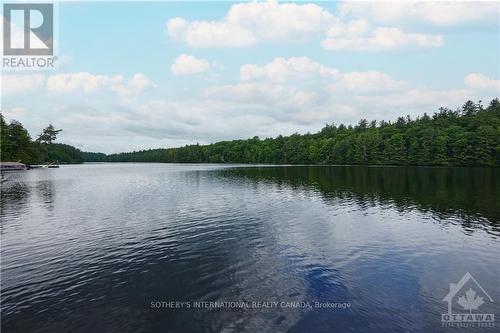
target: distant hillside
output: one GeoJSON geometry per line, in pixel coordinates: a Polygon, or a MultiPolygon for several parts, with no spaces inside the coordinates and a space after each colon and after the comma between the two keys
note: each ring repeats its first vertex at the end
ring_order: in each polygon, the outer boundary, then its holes
{"type": "Polygon", "coordinates": [[[360,120],[356,126],[348,126],[331,124],[324,127],[320,132],[313,134],[295,134],[285,137],[281,136],[261,140],[257,137],[245,140],[223,141],[208,145],[188,145],[180,148],[154,149],[107,155],[92,153],[85,153],[85,161],[131,162],[182,162],[239,163],[312,164],[359,164],[382,165],[425,165],[448,166],[500,166],[500,102],[497,97],[486,107],[468,100],[459,111],[442,108],[431,117],[426,115],[413,120],[408,116],[399,118],[394,122],[360,120]]]}
{"type": "Polygon", "coordinates": [[[86,162],[106,162],[107,160],[107,155],[103,153],[87,152],[83,152],[83,157],[86,162]]]}
{"type": "Polygon", "coordinates": [[[51,161],[55,161],[59,163],[64,163],[75,164],[84,162],[84,155],[82,151],[72,146],[64,144],[58,143],[53,143],[45,146],[46,150],[44,160],[49,162],[51,161]]]}

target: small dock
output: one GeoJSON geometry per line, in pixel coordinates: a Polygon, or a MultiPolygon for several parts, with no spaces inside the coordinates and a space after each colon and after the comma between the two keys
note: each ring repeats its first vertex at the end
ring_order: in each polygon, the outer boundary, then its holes
{"type": "Polygon", "coordinates": [[[0,169],[2,172],[7,171],[12,171],[27,170],[28,168],[25,164],[18,162],[0,162],[0,169]]]}
{"type": "Polygon", "coordinates": [[[37,165],[28,165],[18,162],[0,162],[0,168],[2,172],[7,171],[17,171],[33,169],[49,168],[50,169],[57,168],[61,167],[59,165],[52,162],[52,163],[37,165]]]}
{"type": "Polygon", "coordinates": [[[43,165],[31,165],[27,168],[29,169],[33,169],[50,168],[59,168],[59,165],[55,164],[45,164],[43,165]]]}

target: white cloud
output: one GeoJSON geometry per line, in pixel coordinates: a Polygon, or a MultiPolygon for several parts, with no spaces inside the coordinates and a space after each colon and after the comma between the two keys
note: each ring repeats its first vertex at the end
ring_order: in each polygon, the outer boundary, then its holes
{"type": "Polygon", "coordinates": [[[313,4],[296,4],[290,3],[280,4],[274,1],[267,2],[251,2],[232,5],[225,18],[218,21],[188,21],[179,17],[171,19],[167,22],[167,32],[171,39],[186,42],[189,46],[199,48],[220,46],[225,47],[244,47],[267,41],[300,40],[318,34],[335,21],[334,16],[320,6],[313,4]]]}
{"type": "Polygon", "coordinates": [[[326,35],[332,37],[351,36],[357,36],[364,35],[368,31],[369,27],[369,22],[363,18],[358,20],[354,20],[346,22],[343,22],[339,20],[334,24],[330,26],[326,32],[326,35]]]}
{"type": "MultiPolygon", "coordinates": [[[[32,93],[29,97],[4,98],[3,108],[7,117],[21,120],[31,133],[39,133],[43,124],[52,123],[65,130],[61,134],[60,142],[70,143],[87,150],[113,152],[135,149],[178,146],[195,142],[205,143],[256,136],[264,137],[319,131],[327,122],[354,124],[361,118],[392,120],[399,116],[408,114],[413,117],[436,111],[441,106],[453,108],[461,105],[467,100],[489,99],[491,87],[498,87],[498,81],[476,73],[467,76],[462,84],[454,89],[439,90],[413,85],[403,80],[378,71],[359,71],[343,72],[306,57],[275,58],[264,64],[245,64],[240,67],[240,77],[231,83],[191,89],[187,96],[174,87],[171,96],[167,89],[158,89],[142,94],[136,93],[157,86],[143,74],[137,74],[131,77],[98,75],[87,73],[70,73],[54,75],[49,78],[46,88],[61,94],[32,93]],[[135,96],[127,101],[121,96],[135,96]]],[[[38,85],[43,87],[43,78],[38,85]]]]}
{"type": "Polygon", "coordinates": [[[402,47],[415,46],[428,48],[433,47],[439,47],[443,45],[443,36],[439,35],[432,35],[416,33],[408,33],[396,28],[392,28],[378,27],[369,36],[351,36],[343,37],[342,35],[338,37],[331,37],[324,39],[321,43],[321,45],[324,49],[334,51],[348,50],[359,51],[373,51],[394,50],[402,47]]]}
{"type": "Polygon", "coordinates": [[[2,74],[1,78],[2,88],[2,95],[5,96],[16,94],[31,93],[44,90],[52,93],[63,94],[67,94],[90,93],[108,89],[116,93],[122,97],[129,97],[142,92],[146,90],[157,86],[154,82],[145,75],[141,73],[137,73],[130,80],[125,80],[123,76],[119,75],[113,76],[101,75],[97,75],[85,72],[73,73],[56,74],[46,77],[42,74],[2,74]]]}
{"type": "Polygon", "coordinates": [[[189,22],[184,19],[180,17],[174,17],[176,18],[169,19],[166,26],[168,35],[173,38],[179,38],[183,36],[188,28],[189,24],[189,22]]]}
{"type": "Polygon", "coordinates": [[[356,96],[386,96],[392,94],[400,94],[412,88],[407,82],[395,79],[388,75],[377,71],[354,72],[342,73],[335,68],[331,68],[305,57],[293,57],[289,58],[276,58],[264,65],[248,64],[240,66],[240,83],[218,86],[214,86],[204,89],[203,97],[211,100],[233,104],[235,109],[244,106],[251,106],[268,116],[273,118],[280,122],[287,122],[298,125],[321,125],[328,121],[348,121],[359,116],[358,110],[365,108],[356,101],[356,96]]]}
{"type": "Polygon", "coordinates": [[[137,73],[132,77],[133,78],[127,82],[128,86],[132,89],[140,92],[141,91],[154,87],[156,87],[156,84],[150,79],[145,75],[141,73],[137,73]]]}
{"type": "Polygon", "coordinates": [[[253,45],[256,41],[256,39],[251,31],[236,25],[231,25],[225,22],[216,22],[198,21],[188,22],[181,18],[175,18],[168,21],[167,26],[167,31],[171,39],[185,42],[189,46],[197,48],[202,48],[218,46],[227,47],[239,47],[253,45]]]}
{"type": "Polygon", "coordinates": [[[325,78],[330,79],[338,77],[338,70],[331,68],[329,68],[319,63],[313,61],[306,57],[291,57],[286,59],[280,57],[275,59],[271,62],[263,66],[260,66],[252,64],[247,64],[240,67],[240,76],[241,80],[246,81],[258,79],[264,79],[269,81],[284,82],[293,78],[304,79],[312,77],[317,78],[325,78]]]}
{"type": "Polygon", "coordinates": [[[109,76],[105,75],[97,75],[86,72],[81,72],[79,73],[72,73],[56,74],[48,77],[46,84],[48,92],[57,93],[88,93],[97,92],[105,89],[109,89],[117,93],[123,97],[128,97],[131,95],[139,93],[147,89],[155,87],[157,85],[146,76],[140,73],[136,74],[129,80],[125,80],[122,75],[109,76]]]}
{"type": "Polygon", "coordinates": [[[276,84],[255,82],[251,83],[240,83],[233,85],[214,86],[204,90],[204,98],[214,99],[239,103],[259,104],[268,106],[279,105],[296,108],[301,107],[315,103],[318,99],[318,93],[310,91],[304,91],[294,87],[276,84]]]}
{"type": "Polygon", "coordinates": [[[253,64],[245,64],[240,67],[240,81],[247,82],[257,81],[261,83],[287,84],[302,85],[302,83],[315,83],[317,89],[321,89],[325,84],[333,84],[338,88],[354,91],[382,91],[402,89],[408,86],[407,82],[397,80],[386,74],[376,71],[357,71],[345,73],[341,73],[338,69],[330,68],[307,57],[297,57],[283,58],[279,57],[266,64],[261,66],[253,64]]]}
{"type": "Polygon", "coordinates": [[[117,85],[123,81],[123,76],[120,75],[116,76],[96,75],[86,72],[82,72],[78,73],[73,73],[57,74],[50,76],[47,80],[47,88],[49,92],[60,93],[70,93],[82,91],[86,93],[92,92],[111,85],[117,85]]]}
{"type": "Polygon", "coordinates": [[[157,87],[156,83],[149,78],[145,75],[141,73],[136,73],[131,79],[125,82],[118,84],[112,85],[111,89],[120,95],[120,96],[125,98],[132,97],[140,93],[149,89],[157,87]]]}
{"type": "Polygon", "coordinates": [[[208,61],[204,59],[200,59],[190,55],[182,54],[177,57],[171,67],[171,70],[174,75],[186,75],[200,73],[204,72],[210,69],[211,65],[208,61]]]}
{"type": "Polygon", "coordinates": [[[19,120],[17,121],[24,119],[27,113],[27,111],[25,108],[19,107],[14,107],[14,108],[2,110],[2,115],[8,120],[19,120]]]}
{"type": "Polygon", "coordinates": [[[2,95],[6,95],[22,93],[28,93],[43,88],[45,81],[45,76],[42,74],[1,74],[1,89],[2,95]]]}
{"type": "Polygon", "coordinates": [[[468,75],[467,75],[464,80],[465,85],[471,88],[479,89],[483,90],[490,90],[500,92],[500,80],[498,80],[492,79],[482,74],[478,73],[472,73],[468,75]]]}
{"type": "Polygon", "coordinates": [[[362,118],[391,120],[402,114],[414,116],[421,116],[424,112],[432,113],[442,106],[453,108],[459,106],[468,99],[490,99],[485,94],[480,92],[477,88],[497,87],[498,82],[482,76],[468,76],[465,82],[468,87],[458,87],[454,89],[433,89],[415,86],[407,82],[378,71],[356,71],[343,73],[334,68],[330,68],[305,57],[299,58],[277,58],[264,65],[248,64],[242,65],[240,69],[240,79],[239,83],[211,87],[203,90],[203,98],[219,103],[229,105],[234,110],[246,109],[247,114],[256,114],[272,118],[279,124],[286,123],[291,128],[316,126],[316,130],[327,122],[337,122],[352,123],[362,118]]]}
{"type": "Polygon", "coordinates": [[[338,79],[341,75],[337,69],[325,66],[306,57],[297,57],[283,58],[279,57],[264,65],[245,64],[240,67],[240,83],[211,87],[204,89],[204,97],[217,100],[228,101],[234,103],[245,103],[270,107],[284,108],[289,110],[294,109],[312,107],[319,104],[325,99],[326,89],[330,83],[338,79]]]}
{"type": "Polygon", "coordinates": [[[348,1],[340,4],[340,10],[341,16],[350,16],[367,18],[379,23],[388,24],[415,22],[428,23],[440,26],[451,26],[466,23],[494,23],[498,24],[498,19],[500,12],[500,3],[493,1],[429,1],[424,1],[420,2],[414,1],[348,1]]]}
{"type": "MultiPolygon", "coordinates": [[[[427,48],[432,47],[439,47],[443,45],[443,36],[436,34],[427,34],[411,32],[406,32],[397,27],[375,26],[369,18],[375,16],[374,22],[385,20],[377,20],[384,12],[379,15],[379,7],[385,7],[386,5],[378,3],[372,7],[347,3],[341,6],[341,11],[344,15],[340,19],[316,4],[300,4],[288,3],[280,4],[274,1],[268,2],[251,2],[232,5],[225,17],[216,21],[189,21],[180,17],[170,19],[167,23],[167,33],[172,40],[181,41],[194,48],[222,47],[245,47],[264,42],[280,42],[303,41],[323,37],[321,44],[324,49],[335,51],[345,50],[362,51],[377,51],[392,50],[403,47],[414,46],[427,48]],[[357,13],[366,14],[360,19],[348,19],[349,15],[357,17],[357,13]]],[[[443,4],[428,9],[436,11],[449,7],[458,12],[462,11],[462,7],[451,4],[443,4]]],[[[388,5],[390,16],[391,10],[397,14],[409,5],[388,5]]],[[[410,9],[414,7],[418,9],[418,13],[426,13],[420,4],[411,3],[410,9]]]]}
{"type": "Polygon", "coordinates": [[[374,92],[393,91],[406,89],[409,85],[405,81],[396,80],[387,74],[376,71],[372,71],[360,72],[356,71],[342,75],[342,78],[331,86],[334,90],[343,89],[357,93],[374,92]]]}
{"type": "Polygon", "coordinates": [[[331,123],[332,120],[345,119],[355,119],[359,118],[359,111],[354,107],[348,105],[340,104],[332,104],[328,107],[318,108],[311,110],[301,110],[290,115],[290,120],[299,124],[304,125],[310,125],[319,124],[323,125],[327,123],[331,123]]]}
{"type": "Polygon", "coordinates": [[[475,91],[468,89],[458,89],[438,90],[413,87],[401,91],[387,94],[365,95],[356,95],[352,96],[354,105],[358,105],[369,118],[374,119],[394,119],[398,116],[405,115],[409,115],[413,117],[420,116],[425,112],[431,114],[437,111],[439,107],[447,107],[452,109],[460,106],[466,101],[470,99],[475,100],[480,97],[475,91]],[[365,105],[370,105],[370,112],[367,111],[365,105]]]}
{"type": "Polygon", "coordinates": [[[319,6],[314,4],[300,4],[288,3],[280,4],[271,0],[270,2],[253,2],[233,5],[229,11],[227,21],[232,24],[242,26],[253,32],[258,38],[263,40],[300,39],[315,34],[331,23],[334,17],[330,13],[319,6]]]}

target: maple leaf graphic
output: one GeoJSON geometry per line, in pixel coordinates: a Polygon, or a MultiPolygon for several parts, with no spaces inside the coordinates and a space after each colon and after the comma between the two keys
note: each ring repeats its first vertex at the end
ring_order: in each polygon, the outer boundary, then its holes
{"type": "Polygon", "coordinates": [[[476,292],[470,288],[466,291],[466,292],[464,296],[460,296],[458,299],[457,303],[461,306],[462,306],[464,310],[468,310],[472,313],[472,310],[477,310],[484,302],[483,297],[477,296],[476,298],[476,292]]]}

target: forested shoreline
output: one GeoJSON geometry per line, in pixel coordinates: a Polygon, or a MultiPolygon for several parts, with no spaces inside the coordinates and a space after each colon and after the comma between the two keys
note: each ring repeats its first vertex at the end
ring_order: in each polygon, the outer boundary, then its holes
{"type": "Polygon", "coordinates": [[[458,110],[442,108],[431,116],[426,114],[416,119],[401,116],[395,122],[361,120],[354,126],[329,124],[315,134],[296,134],[263,139],[256,137],[245,140],[223,141],[206,145],[188,145],[177,148],[153,149],[107,155],[103,153],[83,152],[72,146],[53,142],[60,131],[49,125],[34,141],[22,124],[14,120],[7,124],[0,113],[1,143],[1,161],[20,161],[27,164],[36,164],[49,162],[68,163],[97,162],[154,162],[177,163],[253,163],[276,164],[345,164],[368,165],[417,165],[440,166],[500,166],[500,100],[496,97],[485,108],[481,103],[467,102],[458,110]]]}
{"type": "Polygon", "coordinates": [[[100,153],[84,153],[84,161],[97,162],[160,162],[183,163],[258,163],[281,164],[348,164],[371,165],[417,165],[440,166],[500,166],[500,100],[496,97],[485,108],[481,103],[467,102],[458,110],[442,108],[431,116],[426,114],[416,119],[401,116],[395,122],[361,120],[354,126],[329,124],[316,134],[296,134],[265,139],[255,138],[244,140],[223,141],[207,145],[189,145],[177,148],[157,149],[145,150],[107,155],[100,153]]]}
{"type": "Polygon", "coordinates": [[[29,133],[20,122],[13,120],[9,123],[6,122],[2,114],[0,114],[0,161],[9,161],[20,162],[30,165],[46,163],[83,163],[84,160],[82,151],[70,145],[59,143],[54,143],[58,134],[63,130],[55,129],[53,125],[49,124],[35,140],[32,139],[29,133]]]}

